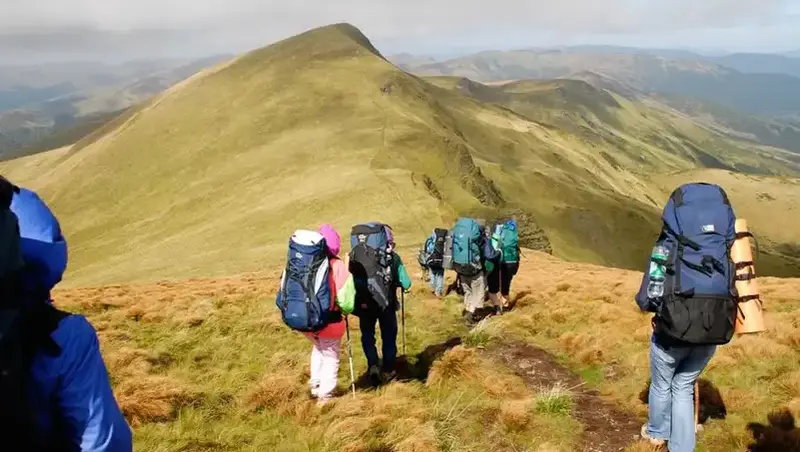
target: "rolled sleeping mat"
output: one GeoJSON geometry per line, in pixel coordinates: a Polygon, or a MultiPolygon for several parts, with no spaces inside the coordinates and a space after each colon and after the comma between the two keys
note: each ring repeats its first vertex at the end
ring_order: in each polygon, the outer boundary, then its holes
{"type": "Polygon", "coordinates": [[[736,277],[735,284],[738,294],[738,309],[735,327],[735,334],[751,334],[765,331],[763,312],[755,270],[752,249],[752,235],[748,228],[747,221],[743,219],[737,219],[735,225],[736,239],[731,249],[731,257],[736,267],[736,277]]]}

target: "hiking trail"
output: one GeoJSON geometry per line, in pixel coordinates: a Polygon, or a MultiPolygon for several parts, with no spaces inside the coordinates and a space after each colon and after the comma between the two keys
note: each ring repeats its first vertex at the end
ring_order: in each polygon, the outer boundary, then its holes
{"type": "Polygon", "coordinates": [[[581,423],[584,428],[578,450],[582,452],[603,452],[622,451],[637,440],[642,422],[636,415],[621,409],[611,402],[604,400],[598,391],[586,388],[583,379],[558,363],[555,357],[544,349],[528,344],[515,343],[495,348],[490,348],[486,351],[487,355],[504,364],[522,378],[529,387],[534,389],[560,387],[569,388],[574,397],[574,406],[573,417],[581,423]]]}

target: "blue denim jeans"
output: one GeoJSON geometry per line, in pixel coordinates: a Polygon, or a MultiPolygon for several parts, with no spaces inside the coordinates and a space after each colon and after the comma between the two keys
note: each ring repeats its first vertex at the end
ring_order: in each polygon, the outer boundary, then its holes
{"type": "Polygon", "coordinates": [[[654,336],[651,340],[650,357],[651,382],[649,396],[649,411],[648,434],[655,439],[667,440],[669,452],[694,452],[696,443],[696,436],[694,414],[694,385],[698,377],[711,359],[717,346],[680,346],[664,347],[659,344],[654,336]]]}
{"type": "Polygon", "coordinates": [[[435,292],[436,296],[441,296],[443,292],[444,278],[444,269],[429,269],[430,275],[430,286],[435,292]]]}

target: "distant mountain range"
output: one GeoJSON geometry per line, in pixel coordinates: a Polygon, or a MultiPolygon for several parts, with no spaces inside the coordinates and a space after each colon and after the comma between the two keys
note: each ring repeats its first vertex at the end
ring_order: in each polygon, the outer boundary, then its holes
{"type": "Polygon", "coordinates": [[[127,108],[163,91],[178,82],[207,67],[230,57],[224,56],[215,56],[195,61],[171,60],[138,61],[112,66],[90,63],[51,64],[32,67],[0,67],[0,159],[6,159],[72,143],[127,108]]]}
{"type": "Polygon", "coordinates": [[[750,136],[762,143],[786,148],[800,152],[800,137],[797,119],[800,115],[800,77],[789,74],[796,69],[800,76],[800,60],[778,55],[736,54],[720,57],[705,57],[691,52],[678,50],[655,50],[599,46],[586,46],[554,49],[534,49],[511,51],[487,51],[440,62],[405,54],[391,59],[402,68],[416,74],[459,76],[482,82],[492,82],[534,78],[539,79],[567,78],[584,79],[600,87],[639,97],[659,97],[666,103],[690,115],[712,116],[727,128],[736,123],[734,130],[745,130],[744,136],[750,136]]]}

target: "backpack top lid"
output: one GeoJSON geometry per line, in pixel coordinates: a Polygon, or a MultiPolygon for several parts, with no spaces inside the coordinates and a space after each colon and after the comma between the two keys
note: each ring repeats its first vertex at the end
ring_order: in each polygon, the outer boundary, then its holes
{"type": "Polygon", "coordinates": [[[324,236],[318,232],[314,231],[306,230],[296,230],[292,236],[291,241],[299,245],[315,247],[325,240],[324,236]]]}
{"type": "Polygon", "coordinates": [[[716,233],[720,234],[731,240],[735,237],[735,215],[726,192],[718,185],[706,183],[690,183],[678,187],[672,194],[663,212],[662,217],[665,226],[677,234],[687,234],[716,233]]]}
{"type": "Polygon", "coordinates": [[[391,227],[379,222],[368,222],[370,223],[359,224],[354,226],[351,231],[351,248],[354,248],[362,242],[368,246],[375,249],[381,249],[386,250],[389,245],[393,245],[394,241],[391,227]]]}

